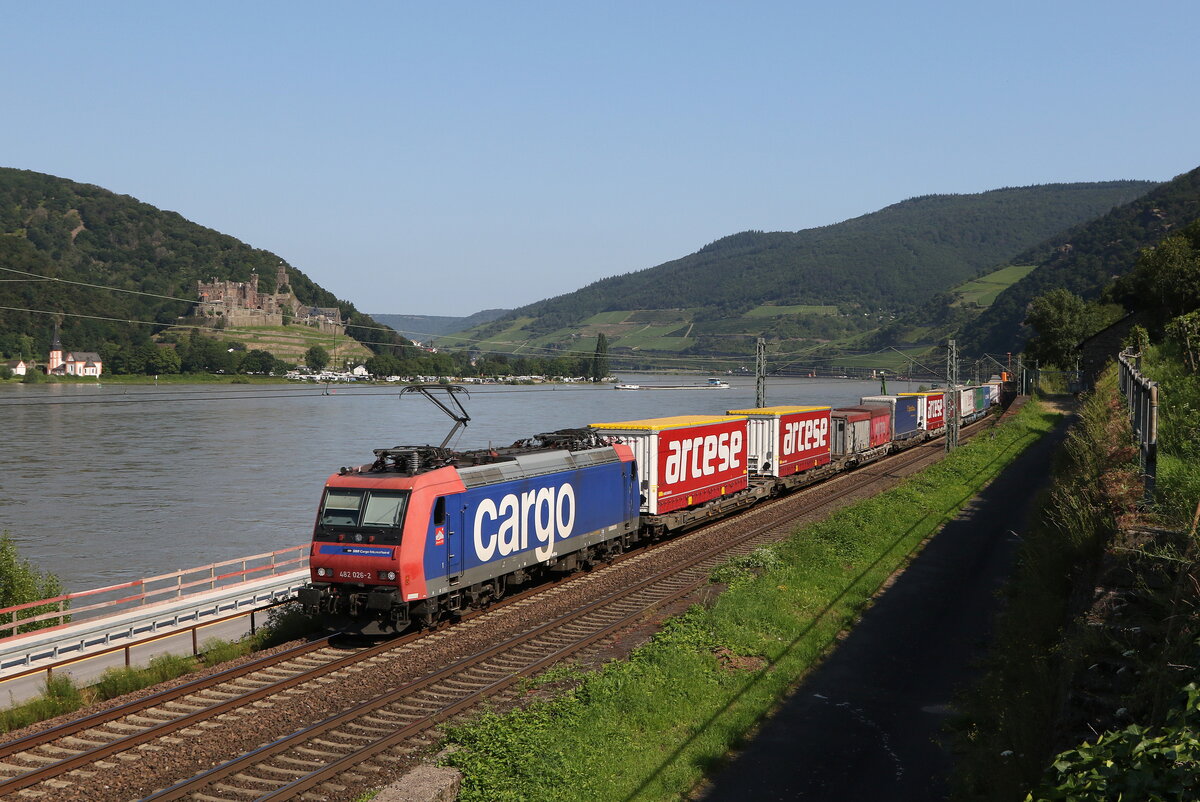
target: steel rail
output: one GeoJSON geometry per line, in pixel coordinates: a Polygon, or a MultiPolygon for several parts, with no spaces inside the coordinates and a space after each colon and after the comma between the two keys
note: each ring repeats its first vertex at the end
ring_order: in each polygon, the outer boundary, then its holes
{"type": "MultiPolygon", "coordinates": [[[[69,721],[61,725],[0,744],[0,759],[109,722],[154,706],[166,703],[179,698],[240,677],[252,672],[317,650],[326,644],[330,636],[326,636],[318,640],[298,645],[272,655],[261,657],[255,661],[223,670],[218,673],[157,692],[149,696],[127,702],[112,708],[101,710],[87,716],[69,721]]],[[[0,796],[7,791],[6,785],[0,781],[0,796]]]]}
{"type": "MultiPolygon", "coordinates": [[[[431,633],[423,630],[386,642],[271,684],[223,702],[109,742],[98,748],[17,776],[0,783],[0,795],[26,788],[88,763],[131,748],[177,730],[330,673],[408,644],[431,633]]],[[[0,746],[0,757],[12,755],[126,716],[220,684],[317,650],[325,641],[308,644],[199,680],[65,724],[61,727],[32,735],[0,746]]],[[[683,567],[675,566],[664,574],[679,574],[689,566],[719,553],[727,554],[755,537],[757,533],[790,524],[790,520],[824,506],[871,483],[874,479],[859,483],[852,479],[856,476],[863,477],[871,465],[857,471],[831,477],[832,481],[819,483],[804,489],[827,488],[841,480],[848,481],[846,488],[807,503],[796,493],[757,506],[759,511],[781,505],[787,507],[800,500],[799,508],[784,513],[789,520],[766,523],[733,542],[728,542],[699,556],[683,567]]],[[[927,459],[932,462],[941,454],[926,454],[927,448],[917,447],[872,464],[876,467],[902,468],[927,459]]],[[[547,590],[547,583],[543,583],[508,597],[491,609],[514,603],[547,590]]],[[[593,602],[562,618],[563,625],[595,608],[599,602],[593,602]]],[[[620,562],[647,553],[644,548],[617,557],[612,562],[620,562]]],[[[640,588],[651,581],[663,582],[663,574],[638,584],[632,588],[640,588]]],[[[687,588],[684,596],[706,581],[706,577],[687,588]]],[[[487,609],[470,612],[464,619],[483,614],[487,609]]],[[[637,590],[626,589],[614,595],[630,595],[637,590]]],[[[627,618],[613,625],[618,628],[629,623],[627,618]]],[[[452,665],[465,669],[468,659],[452,665]]],[[[722,518],[710,525],[729,522],[730,518],[722,518]]],[[[511,682],[529,672],[512,675],[511,682]]],[[[476,656],[475,664],[488,658],[476,656]]],[[[632,618],[645,614],[643,610],[633,614],[632,618]]],[[[577,574],[574,578],[582,579],[589,574],[577,574]]],[[[681,538],[674,538],[668,544],[681,542],[681,538]]],[[[481,655],[492,654],[496,649],[489,649],[481,655]]],[[[562,587],[564,583],[558,582],[550,587],[562,587]]],[[[515,645],[507,642],[501,647],[508,648],[515,645]]],[[[538,632],[552,625],[543,625],[538,632]]],[[[300,737],[297,732],[288,738],[300,737]]],[[[586,648],[586,643],[574,650],[586,648]]],[[[652,607],[662,602],[651,602],[652,607]]]]}
{"type": "MultiPolygon", "coordinates": [[[[709,582],[710,569],[735,553],[754,547],[781,528],[794,527],[796,519],[828,505],[879,480],[864,473],[857,474],[866,481],[850,481],[836,491],[802,503],[779,518],[762,523],[730,541],[713,546],[680,565],[671,566],[628,587],[610,593],[556,619],[454,663],[437,672],[347,710],[144,798],[141,802],[164,802],[182,799],[217,782],[245,773],[248,769],[376,711],[402,701],[491,660],[579,622],[640,594],[649,593],[649,598],[621,614],[617,620],[599,626],[581,638],[571,636],[569,644],[545,649],[545,654],[535,658],[513,658],[513,662],[525,663],[521,668],[505,670],[503,677],[469,691],[457,690],[458,697],[384,737],[256,798],[256,802],[290,799],[387,750],[507,688],[525,676],[529,676],[616,633],[655,608],[684,598],[709,582]]],[[[888,460],[892,468],[904,468],[924,461],[935,462],[942,455],[915,447],[901,455],[900,465],[888,460]]],[[[332,746],[323,741],[321,749],[327,752],[332,746]]],[[[457,693],[452,689],[442,695],[457,693]]]]}
{"type": "MultiPolygon", "coordinates": [[[[92,762],[135,747],[199,722],[222,714],[407,645],[445,628],[440,627],[433,630],[419,630],[391,639],[286,678],[223,701],[123,736],[116,737],[93,749],[80,750],[76,754],[0,781],[0,796],[35,785],[92,762]]],[[[289,660],[302,657],[328,645],[330,636],[172,688],[25,737],[0,746],[0,758],[15,755],[193,694],[202,692],[289,660]]],[[[487,608],[467,612],[460,620],[468,620],[492,609],[521,601],[546,589],[546,584],[542,584],[509,596],[487,608]]]]}

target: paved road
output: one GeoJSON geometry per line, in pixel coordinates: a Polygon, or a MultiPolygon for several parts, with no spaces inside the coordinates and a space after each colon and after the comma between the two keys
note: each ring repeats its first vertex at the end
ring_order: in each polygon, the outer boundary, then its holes
{"type": "Polygon", "coordinates": [[[1026,529],[1035,495],[1046,482],[1052,457],[1066,433],[1062,426],[1031,447],[980,495],[973,506],[944,528],[868,612],[836,651],[786,702],[749,745],[713,777],[703,802],[758,800],[908,800],[925,802],[944,798],[951,757],[936,743],[955,689],[971,677],[971,666],[984,652],[997,606],[996,592],[1011,571],[1018,533],[1026,529]]]}

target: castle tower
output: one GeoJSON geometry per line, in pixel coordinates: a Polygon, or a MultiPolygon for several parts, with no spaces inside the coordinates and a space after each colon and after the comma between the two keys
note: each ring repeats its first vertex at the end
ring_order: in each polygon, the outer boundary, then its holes
{"type": "Polygon", "coordinates": [[[59,324],[55,320],[54,336],[49,354],[47,371],[53,371],[64,363],[63,356],[63,350],[60,339],[59,328],[59,324]]]}

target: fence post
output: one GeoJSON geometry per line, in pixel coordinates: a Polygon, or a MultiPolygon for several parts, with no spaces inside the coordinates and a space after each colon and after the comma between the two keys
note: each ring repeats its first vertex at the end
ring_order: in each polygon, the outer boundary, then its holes
{"type": "Polygon", "coordinates": [[[1132,360],[1137,359],[1140,366],[1140,354],[1134,354],[1128,348],[1118,355],[1119,387],[1128,406],[1131,424],[1139,446],[1139,461],[1144,484],[1144,503],[1152,503],[1156,484],[1158,401],[1158,385],[1141,374],[1132,360]]]}
{"type": "Polygon", "coordinates": [[[1144,479],[1146,500],[1149,502],[1153,500],[1156,484],[1157,452],[1158,395],[1159,391],[1157,383],[1151,383],[1148,395],[1149,408],[1148,413],[1148,441],[1145,448],[1145,474],[1144,479]]]}

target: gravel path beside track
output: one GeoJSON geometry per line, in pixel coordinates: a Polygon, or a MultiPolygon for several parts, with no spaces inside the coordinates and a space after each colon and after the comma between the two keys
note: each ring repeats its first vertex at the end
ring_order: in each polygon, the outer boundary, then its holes
{"type": "Polygon", "coordinates": [[[1020,533],[1027,528],[1035,496],[1047,481],[1054,452],[1061,446],[1069,423],[1064,420],[1056,430],[1031,446],[954,520],[945,526],[877,599],[824,663],[785,700],[748,745],[695,796],[704,802],[754,800],[877,800],[927,802],[945,798],[952,757],[938,742],[956,689],[974,675],[974,667],[985,651],[1000,599],[998,593],[1011,569],[1020,533]]]}

